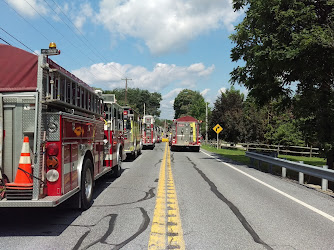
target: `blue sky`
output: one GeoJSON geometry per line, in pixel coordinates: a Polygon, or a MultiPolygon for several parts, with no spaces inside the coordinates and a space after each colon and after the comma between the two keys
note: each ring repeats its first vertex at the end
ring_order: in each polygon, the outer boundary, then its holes
{"type": "MultiPolygon", "coordinates": [[[[27,50],[31,49],[37,53],[43,48],[48,48],[49,42],[55,42],[61,51],[60,55],[51,58],[60,65],[70,71],[93,87],[99,87],[106,90],[125,86],[124,78],[129,78],[128,87],[160,92],[164,98],[161,104],[161,118],[173,119],[174,112],[173,107],[173,100],[181,90],[187,88],[201,93],[211,107],[222,89],[230,88],[230,73],[237,64],[231,62],[230,51],[233,46],[228,37],[233,32],[234,26],[242,20],[243,12],[233,12],[231,0],[156,0],[152,1],[126,0],[72,1],[50,0],[0,0],[0,43],[6,43],[27,50]]],[[[237,85],[234,87],[246,93],[243,87],[237,85]]]]}

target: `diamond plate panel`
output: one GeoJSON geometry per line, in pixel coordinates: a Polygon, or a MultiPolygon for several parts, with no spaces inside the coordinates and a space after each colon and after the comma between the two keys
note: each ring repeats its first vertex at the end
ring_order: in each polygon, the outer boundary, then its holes
{"type": "Polygon", "coordinates": [[[5,104],[12,103],[17,103],[17,98],[7,97],[3,97],[3,101],[5,104]]]}
{"type": "Polygon", "coordinates": [[[60,120],[60,115],[58,114],[47,114],[45,128],[47,128],[46,131],[47,141],[59,141],[60,139],[60,130],[59,126],[60,120]]]}
{"type": "Polygon", "coordinates": [[[34,132],[35,126],[35,110],[33,109],[23,109],[22,116],[22,126],[23,132],[34,132]]]}

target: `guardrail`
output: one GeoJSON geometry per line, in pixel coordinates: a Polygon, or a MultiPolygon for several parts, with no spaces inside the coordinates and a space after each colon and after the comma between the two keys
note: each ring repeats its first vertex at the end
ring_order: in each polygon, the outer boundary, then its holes
{"type": "Polygon", "coordinates": [[[322,180],[322,190],[326,191],[328,188],[328,181],[334,181],[334,170],[328,169],[328,166],[323,166],[323,168],[313,166],[299,162],[294,162],[265,155],[257,153],[251,152],[246,152],[246,156],[251,159],[251,164],[254,165],[254,160],[258,160],[260,162],[267,162],[270,166],[274,165],[282,168],[282,177],[286,178],[286,169],[290,169],[299,173],[299,183],[304,185],[304,174],[307,174],[311,176],[321,178],[322,180]]]}
{"type": "MultiPolygon", "coordinates": [[[[276,145],[265,144],[255,143],[240,143],[236,144],[227,142],[220,142],[219,145],[220,148],[236,148],[241,149],[246,151],[253,150],[261,151],[266,152],[276,152],[279,154],[296,155],[313,157],[311,156],[319,156],[319,148],[311,147],[292,146],[276,145]]],[[[217,141],[213,140],[209,140],[207,144],[211,146],[215,146],[217,145],[217,141]]]]}

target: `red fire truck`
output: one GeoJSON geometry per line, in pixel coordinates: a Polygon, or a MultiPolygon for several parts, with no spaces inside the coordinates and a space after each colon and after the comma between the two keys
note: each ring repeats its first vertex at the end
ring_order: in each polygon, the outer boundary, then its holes
{"type": "Polygon", "coordinates": [[[153,149],[155,146],[156,136],[155,129],[154,125],[155,127],[154,121],[155,123],[154,117],[150,115],[145,115],[143,119],[144,123],[143,128],[143,148],[149,148],[153,149]]]}
{"type": "Polygon", "coordinates": [[[119,177],[121,174],[121,162],[126,158],[126,154],[124,146],[125,145],[123,133],[123,109],[120,105],[116,103],[116,99],[114,94],[102,94],[104,102],[105,123],[104,127],[105,141],[105,145],[104,149],[105,151],[104,166],[113,168],[112,177],[119,177]]]}
{"type": "Polygon", "coordinates": [[[189,149],[194,151],[199,152],[200,148],[200,130],[199,132],[200,127],[199,126],[200,124],[198,120],[190,116],[185,116],[178,119],[177,119],[173,122],[171,139],[170,141],[171,151],[174,151],[178,149],[182,149],[189,148],[189,149]]]}
{"type": "Polygon", "coordinates": [[[108,101],[104,104],[102,97],[98,94],[88,85],[50,59],[50,55],[57,54],[57,49],[50,44],[50,48],[42,51],[40,57],[14,47],[0,44],[0,176],[1,186],[0,191],[5,195],[0,197],[0,207],[54,207],[76,194],[79,198],[78,206],[83,209],[87,209],[92,203],[93,186],[96,179],[107,173],[113,173],[118,177],[123,154],[123,144],[121,136],[117,134],[113,128],[120,123],[122,109],[114,110],[108,101]],[[31,155],[31,172],[24,170],[20,167],[22,155],[31,155]],[[29,176],[31,183],[22,183],[22,178],[15,178],[23,173],[29,176]],[[22,142],[24,137],[24,143],[29,143],[30,154],[23,152],[22,142]],[[103,114],[106,109],[106,118],[103,114]]]}

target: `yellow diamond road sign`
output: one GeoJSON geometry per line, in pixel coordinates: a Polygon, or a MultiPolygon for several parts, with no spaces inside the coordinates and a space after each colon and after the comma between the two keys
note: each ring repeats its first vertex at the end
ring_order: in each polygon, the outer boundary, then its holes
{"type": "Polygon", "coordinates": [[[218,135],[223,129],[218,123],[213,129],[218,135]]]}

